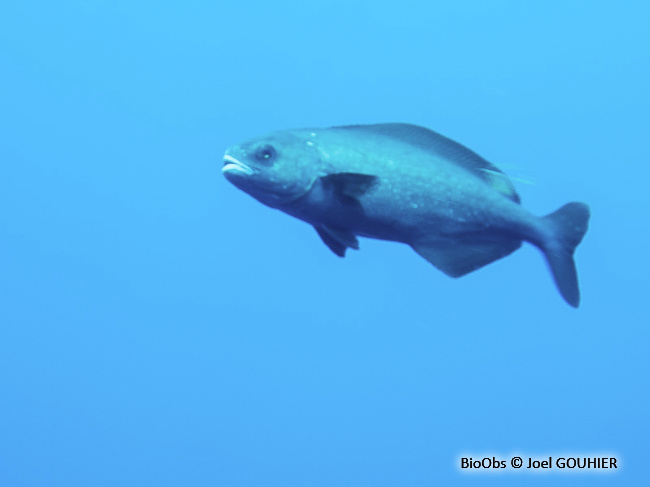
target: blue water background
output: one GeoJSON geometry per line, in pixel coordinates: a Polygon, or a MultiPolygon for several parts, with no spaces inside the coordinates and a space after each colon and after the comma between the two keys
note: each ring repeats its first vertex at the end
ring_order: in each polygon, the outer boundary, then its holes
{"type": "Polygon", "coordinates": [[[650,65],[650,8],[647,2],[387,1],[48,2],[4,0],[0,4],[0,486],[176,486],[643,485],[650,476],[648,256],[650,65]],[[558,295],[539,251],[528,245],[509,257],[456,281],[442,274],[404,245],[368,240],[344,259],[335,258],[308,225],[265,207],[227,182],[220,173],[221,157],[227,146],[276,129],[398,121],[425,125],[458,140],[514,176],[525,207],[541,216],[572,200],[589,202],[593,215],[589,232],[576,253],[583,297],[580,309],[571,309],[558,295]],[[610,475],[466,475],[456,467],[461,454],[510,456],[603,452],[617,455],[621,469],[610,475]]]}

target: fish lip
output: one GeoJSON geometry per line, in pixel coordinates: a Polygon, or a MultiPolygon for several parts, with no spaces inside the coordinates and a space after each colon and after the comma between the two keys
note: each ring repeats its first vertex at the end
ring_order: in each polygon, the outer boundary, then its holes
{"type": "Polygon", "coordinates": [[[223,156],[224,164],[222,168],[222,173],[241,173],[247,175],[254,175],[254,170],[250,167],[242,162],[231,156],[227,154],[223,156]]]}

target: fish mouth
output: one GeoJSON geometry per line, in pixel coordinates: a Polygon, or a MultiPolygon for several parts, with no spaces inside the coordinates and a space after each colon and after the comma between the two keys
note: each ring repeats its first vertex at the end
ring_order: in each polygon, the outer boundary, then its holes
{"type": "Polygon", "coordinates": [[[224,160],[224,164],[222,168],[222,173],[241,173],[247,175],[251,175],[255,173],[252,168],[231,156],[226,154],[223,159],[224,160]]]}

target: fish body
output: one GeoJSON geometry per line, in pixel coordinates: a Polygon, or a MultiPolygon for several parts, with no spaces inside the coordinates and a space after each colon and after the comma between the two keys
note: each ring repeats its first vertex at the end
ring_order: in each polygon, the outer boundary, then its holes
{"type": "Polygon", "coordinates": [[[573,253],[587,229],[590,208],[582,203],[570,203],[551,215],[539,218],[525,210],[510,180],[497,168],[475,153],[456,142],[426,128],[407,124],[377,124],[283,131],[256,138],[230,148],[226,151],[222,172],[228,180],[263,203],[311,224],[324,242],[334,253],[342,257],[348,248],[359,249],[357,236],[405,243],[438,268],[450,276],[459,277],[511,253],[527,241],[539,247],[546,256],[561,294],[569,304],[577,307],[580,300],[573,253]]]}

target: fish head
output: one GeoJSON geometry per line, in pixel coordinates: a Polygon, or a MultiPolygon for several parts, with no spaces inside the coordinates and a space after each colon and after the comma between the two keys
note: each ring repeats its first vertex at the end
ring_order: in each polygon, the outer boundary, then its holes
{"type": "Polygon", "coordinates": [[[319,175],[320,155],[309,139],[298,133],[283,131],[256,138],[228,148],[224,155],[222,172],[229,181],[264,204],[276,208],[280,208],[294,201],[307,193],[319,175]]]}

